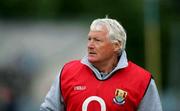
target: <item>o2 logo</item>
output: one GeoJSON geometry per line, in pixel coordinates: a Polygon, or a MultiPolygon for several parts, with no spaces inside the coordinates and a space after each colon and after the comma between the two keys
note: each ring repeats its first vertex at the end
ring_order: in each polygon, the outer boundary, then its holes
{"type": "Polygon", "coordinates": [[[88,106],[90,102],[95,101],[96,101],[100,104],[101,108],[101,111],[106,111],[106,105],[103,99],[97,96],[91,96],[87,98],[83,103],[82,107],[82,111],[87,111],[88,106]]]}

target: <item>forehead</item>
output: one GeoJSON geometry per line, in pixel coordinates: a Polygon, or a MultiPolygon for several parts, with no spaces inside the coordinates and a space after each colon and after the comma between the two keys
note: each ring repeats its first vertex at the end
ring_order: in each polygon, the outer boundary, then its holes
{"type": "Polygon", "coordinates": [[[93,31],[108,31],[108,29],[106,25],[102,23],[98,23],[100,24],[91,25],[90,30],[93,31]]]}
{"type": "Polygon", "coordinates": [[[94,29],[90,29],[88,36],[90,37],[93,36],[107,36],[108,32],[108,30],[105,25],[97,25],[94,29]]]}
{"type": "Polygon", "coordinates": [[[106,37],[107,33],[108,32],[100,31],[89,31],[88,36],[89,37],[99,37],[103,36],[106,37]]]}

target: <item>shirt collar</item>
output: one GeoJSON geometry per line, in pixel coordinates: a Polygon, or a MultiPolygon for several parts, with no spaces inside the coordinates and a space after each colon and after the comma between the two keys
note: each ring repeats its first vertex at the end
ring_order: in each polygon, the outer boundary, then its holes
{"type": "Polygon", "coordinates": [[[86,56],[81,59],[81,63],[89,67],[95,74],[98,79],[103,80],[107,78],[111,75],[116,71],[120,69],[124,68],[128,66],[128,62],[126,52],[124,49],[119,57],[119,60],[117,65],[110,73],[103,77],[102,78],[100,71],[99,73],[98,69],[95,68],[88,60],[87,56],[86,56]]]}

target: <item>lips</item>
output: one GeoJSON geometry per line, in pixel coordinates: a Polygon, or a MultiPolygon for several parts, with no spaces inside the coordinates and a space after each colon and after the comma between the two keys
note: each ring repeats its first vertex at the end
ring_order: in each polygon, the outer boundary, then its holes
{"type": "Polygon", "coordinates": [[[92,62],[96,60],[97,53],[93,51],[88,51],[88,59],[91,63],[92,62]]]}
{"type": "Polygon", "coordinates": [[[89,54],[97,54],[94,52],[89,52],[89,54]]]}

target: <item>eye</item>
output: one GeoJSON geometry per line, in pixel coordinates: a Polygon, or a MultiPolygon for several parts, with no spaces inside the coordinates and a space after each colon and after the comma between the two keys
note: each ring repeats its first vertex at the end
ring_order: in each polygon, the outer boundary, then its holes
{"type": "Polygon", "coordinates": [[[88,40],[89,41],[92,39],[89,37],[88,40]]]}
{"type": "Polygon", "coordinates": [[[102,40],[95,38],[94,40],[99,42],[100,41],[102,40]]]}

